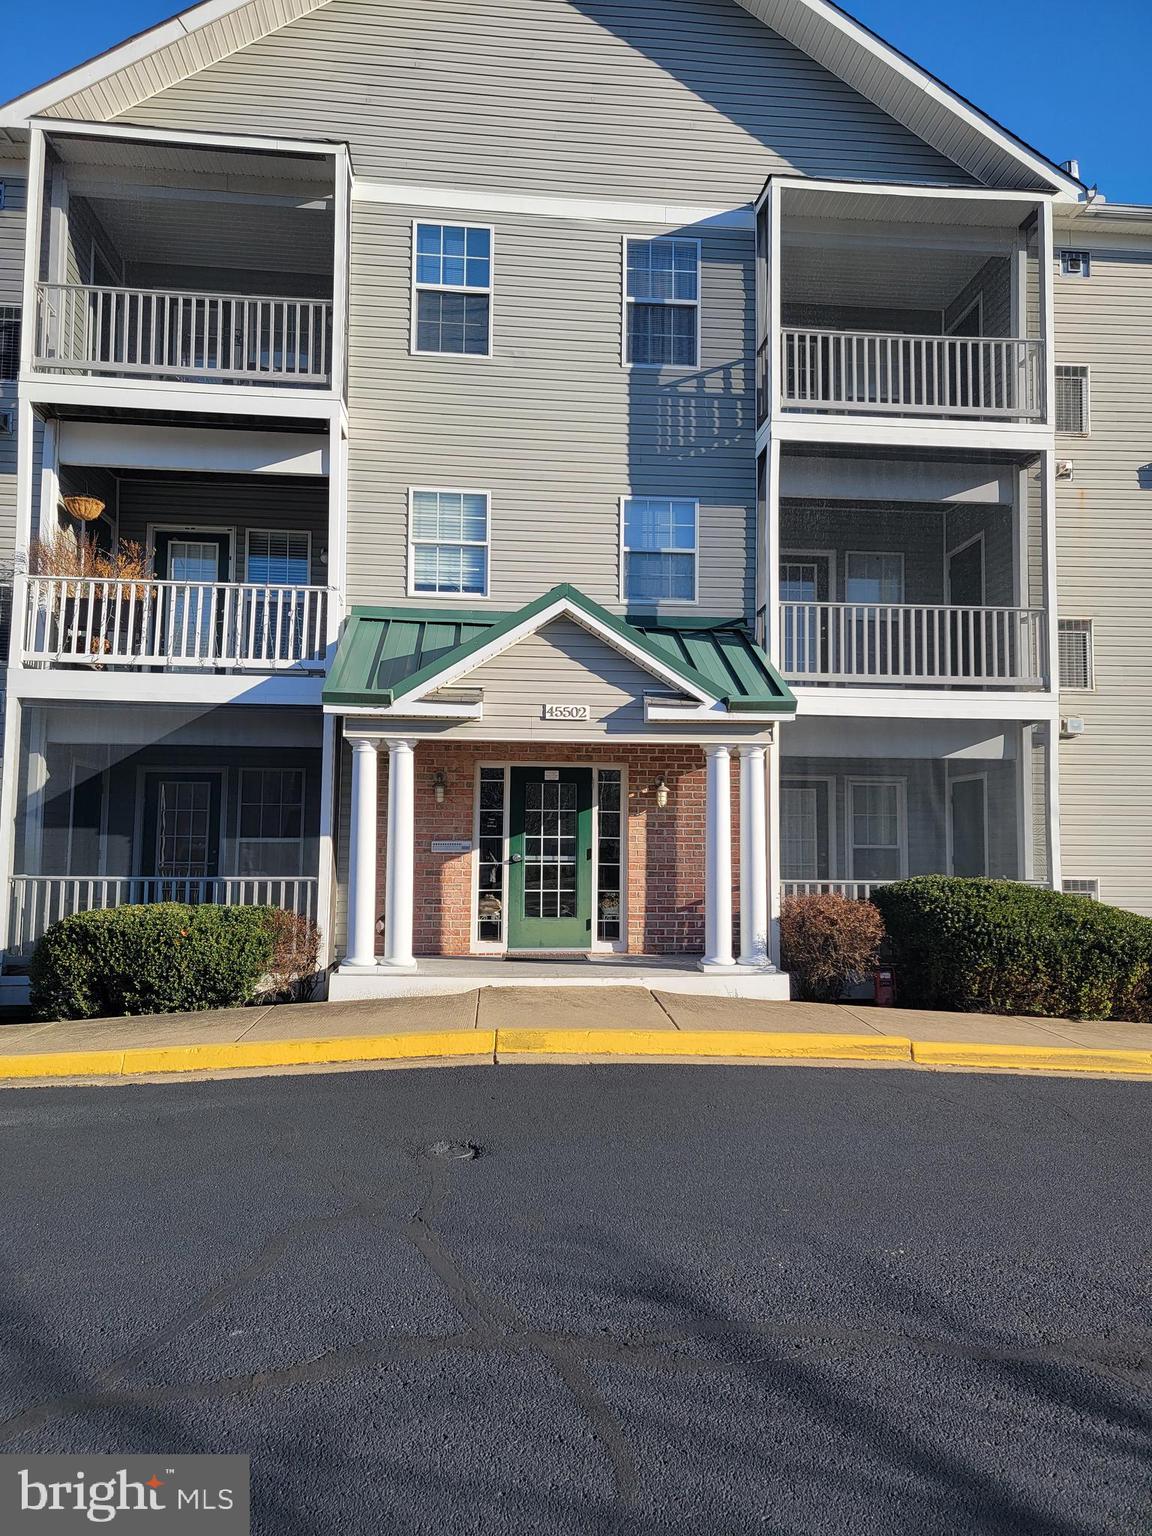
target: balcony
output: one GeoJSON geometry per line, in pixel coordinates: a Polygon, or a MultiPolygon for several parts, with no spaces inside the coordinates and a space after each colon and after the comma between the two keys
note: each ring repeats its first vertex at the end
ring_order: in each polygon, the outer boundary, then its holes
{"type": "Polygon", "coordinates": [[[9,959],[28,959],[48,927],[62,918],[79,912],[162,902],[240,906],[270,905],[316,920],[318,880],[314,877],[263,877],[243,876],[177,877],[20,875],[12,878],[10,885],[9,959]]]}
{"type": "Polygon", "coordinates": [[[1037,339],[947,336],[786,328],[781,335],[781,407],[796,410],[1020,420],[1043,419],[1043,344],[1037,339]]]}
{"type": "Polygon", "coordinates": [[[183,582],[164,580],[120,580],[40,575],[23,577],[26,598],[21,657],[25,666],[136,670],[197,670],[270,674],[288,671],[323,673],[326,664],[329,604],[336,596],[325,587],[183,582]]]}
{"type": "Polygon", "coordinates": [[[889,685],[951,686],[1039,690],[1046,686],[1046,614],[1039,608],[895,604],[881,605],[838,602],[785,602],[781,604],[781,631],[784,675],[790,682],[889,685]]]}
{"type": "Polygon", "coordinates": [[[331,380],[332,306],[328,300],[157,289],[38,283],[33,367],[84,374],[217,383],[245,383],[329,387],[331,380]]]}

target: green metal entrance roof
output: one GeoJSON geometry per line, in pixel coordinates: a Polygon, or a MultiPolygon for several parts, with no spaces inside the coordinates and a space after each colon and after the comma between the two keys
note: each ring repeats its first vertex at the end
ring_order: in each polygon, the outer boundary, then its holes
{"type": "Polygon", "coordinates": [[[574,587],[561,584],[514,613],[433,609],[356,607],[351,611],[323,692],[325,705],[389,709],[436,686],[440,677],[492,643],[538,618],[550,623],[549,611],[561,603],[576,615],[583,614],[630,649],[673,673],[688,691],[701,692],[734,712],[794,713],[795,698],[740,619],[696,619],[661,622],[641,617],[628,622],[591,601],[574,587]]]}

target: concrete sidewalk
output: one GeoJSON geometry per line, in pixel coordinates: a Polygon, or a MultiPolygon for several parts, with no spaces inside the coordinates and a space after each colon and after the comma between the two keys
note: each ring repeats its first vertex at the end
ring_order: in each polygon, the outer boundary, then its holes
{"type": "Polygon", "coordinates": [[[549,1058],[886,1061],[894,1063],[1152,1075],[1152,1026],[785,1002],[754,1001],[647,991],[633,987],[552,989],[546,987],[352,1003],[327,1003],[0,1027],[0,1081],[135,1076],[175,1072],[243,1070],[336,1063],[435,1060],[502,1062],[549,1058]]]}

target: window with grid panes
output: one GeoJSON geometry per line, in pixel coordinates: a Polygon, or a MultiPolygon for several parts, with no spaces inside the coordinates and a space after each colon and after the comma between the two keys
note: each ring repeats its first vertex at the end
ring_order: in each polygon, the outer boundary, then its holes
{"type": "Polygon", "coordinates": [[[416,490],[411,493],[411,592],[416,593],[487,596],[488,587],[489,497],[483,492],[416,490]]]}
{"type": "Polygon", "coordinates": [[[695,240],[662,237],[651,239],[627,239],[625,245],[626,279],[626,362],[642,366],[698,366],[700,259],[699,246],[695,240]]]}
{"type": "Polygon", "coordinates": [[[414,226],[414,304],[413,343],[416,353],[481,356],[491,355],[492,235],[490,229],[472,226],[419,222],[414,226]]]}
{"type": "Polygon", "coordinates": [[[477,937],[480,941],[498,943],[504,938],[505,888],[505,770],[501,768],[481,768],[480,775],[478,817],[478,882],[477,937]]]}
{"type": "Polygon", "coordinates": [[[245,875],[284,877],[302,874],[304,827],[304,773],[296,769],[246,769],[241,770],[237,851],[238,873],[245,875]]]}
{"type": "Polygon", "coordinates": [[[623,597],[628,604],[647,605],[663,600],[692,602],[696,597],[696,565],[698,518],[698,502],[680,498],[628,497],[623,502],[623,597]]]}
{"type": "Polygon", "coordinates": [[[599,769],[597,775],[597,937],[605,942],[618,941],[622,935],[622,832],[621,770],[616,769],[599,769]]]}

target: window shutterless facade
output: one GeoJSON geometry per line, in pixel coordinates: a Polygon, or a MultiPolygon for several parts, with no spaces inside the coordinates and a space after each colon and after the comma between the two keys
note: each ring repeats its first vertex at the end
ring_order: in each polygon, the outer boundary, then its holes
{"type": "Polygon", "coordinates": [[[907,872],[907,843],[904,781],[892,779],[852,779],[847,782],[850,875],[854,880],[883,881],[902,878],[907,872]]]}
{"type": "Polygon", "coordinates": [[[237,850],[237,862],[239,873],[275,877],[298,875],[303,867],[304,811],[304,773],[300,770],[245,769],[241,769],[237,850]]]}
{"type": "Polygon", "coordinates": [[[624,497],[621,503],[621,600],[631,606],[646,606],[662,601],[695,603],[697,596],[699,502],[684,498],[624,497]]]}
{"type": "Polygon", "coordinates": [[[624,360],[627,365],[646,367],[699,367],[700,291],[700,244],[698,240],[667,237],[644,239],[627,237],[624,242],[624,360]]]}
{"type": "Polygon", "coordinates": [[[488,596],[490,498],[488,492],[413,488],[409,494],[408,595],[488,596]]]}
{"type": "Polygon", "coordinates": [[[490,357],[492,349],[492,298],[493,232],[490,227],[416,221],[413,226],[412,352],[444,356],[490,357]]]}

